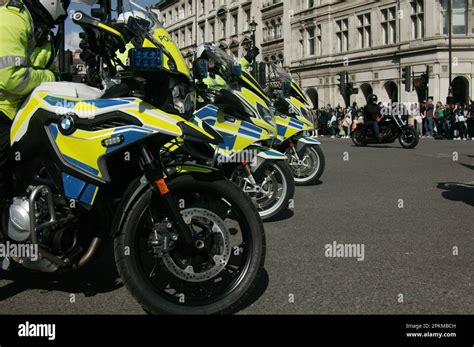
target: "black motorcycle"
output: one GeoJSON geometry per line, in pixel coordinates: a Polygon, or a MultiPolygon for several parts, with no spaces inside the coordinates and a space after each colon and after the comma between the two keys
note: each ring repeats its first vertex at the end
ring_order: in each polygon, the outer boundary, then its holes
{"type": "MultiPolygon", "coordinates": [[[[381,144],[386,144],[395,142],[398,139],[403,148],[412,149],[418,145],[419,141],[419,136],[416,130],[412,127],[408,126],[406,121],[402,120],[401,116],[395,115],[386,115],[379,122],[380,134],[382,138],[381,144]]],[[[356,146],[365,146],[369,144],[380,144],[374,133],[372,126],[364,124],[358,124],[356,129],[352,132],[352,140],[356,146]]]]}

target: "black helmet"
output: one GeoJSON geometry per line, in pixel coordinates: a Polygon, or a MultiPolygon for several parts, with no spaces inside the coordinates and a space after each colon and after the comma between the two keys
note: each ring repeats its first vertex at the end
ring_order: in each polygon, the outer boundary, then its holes
{"type": "Polygon", "coordinates": [[[368,103],[371,103],[376,104],[378,100],[378,97],[374,94],[370,94],[367,99],[368,103]]]}

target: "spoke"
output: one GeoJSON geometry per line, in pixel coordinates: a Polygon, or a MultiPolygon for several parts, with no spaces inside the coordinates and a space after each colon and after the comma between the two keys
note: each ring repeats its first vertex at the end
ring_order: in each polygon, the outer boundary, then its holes
{"type": "Polygon", "coordinates": [[[158,265],[159,261],[158,259],[154,266],[149,276],[149,278],[152,278],[155,273],[155,271],[158,265]]]}

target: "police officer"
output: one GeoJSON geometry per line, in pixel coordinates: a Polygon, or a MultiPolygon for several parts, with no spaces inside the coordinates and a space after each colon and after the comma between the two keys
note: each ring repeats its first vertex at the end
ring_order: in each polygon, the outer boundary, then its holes
{"type": "Polygon", "coordinates": [[[241,58],[240,63],[244,71],[249,71],[250,67],[252,67],[252,65],[254,61],[257,57],[259,55],[260,51],[258,48],[259,47],[254,47],[250,49],[249,49],[244,57],[241,58]]]}
{"type": "Polygon", "coordinates": [[[12,175],[9,163],[10,151],[10,129],[13,119],[27,96],[41,83],[55,81],[55,74],[51,71],[55,57],[52,29],[67,18],[67,9],[71,0],[8,0],[5,5],[0,7],[0,205],[7,199],[11,197],[12,175]]]}
{"type": "Polygon", "coordinates": [[[380,144],[382,142],[382,138],[380,134],[379,124],[377,119],[381,114],[381,107],[377,103],[379,98],[374,94],[370,94],[367,99],[368,103],[364,109],[364,121],[367,126],[372,127],[375,135],[380,144]]]}

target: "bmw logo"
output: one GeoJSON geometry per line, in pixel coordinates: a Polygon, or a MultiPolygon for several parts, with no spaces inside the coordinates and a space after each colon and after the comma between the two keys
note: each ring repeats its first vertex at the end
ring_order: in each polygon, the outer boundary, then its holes
{"type": "Polygon", "coordinates": [[[59,124],[59,128],[62,134],[69,135],[72,134],[75,130],[75,123],[73,117],[70,115],[66,115],[62,117],[61,118],[59,124]]]}

